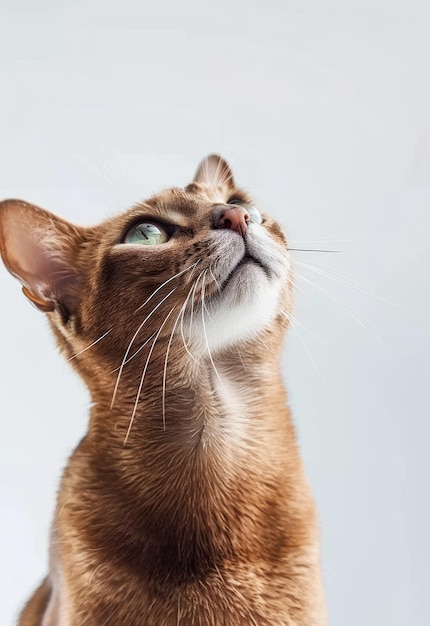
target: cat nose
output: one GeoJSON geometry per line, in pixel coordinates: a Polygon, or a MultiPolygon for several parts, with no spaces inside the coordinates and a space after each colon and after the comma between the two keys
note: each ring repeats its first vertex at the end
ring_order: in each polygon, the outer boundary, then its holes
{"type": "Polygon", "coordinates": [[[248,212],[244,207],[238,206],[230,206],[227,208],[223,208],[216,210],[214,218],[214,224],[215,228],[220,229],[224,228],[233,230],[242,236],[246,235],[247,226],[250,221],[250,216],[248,212]]]}

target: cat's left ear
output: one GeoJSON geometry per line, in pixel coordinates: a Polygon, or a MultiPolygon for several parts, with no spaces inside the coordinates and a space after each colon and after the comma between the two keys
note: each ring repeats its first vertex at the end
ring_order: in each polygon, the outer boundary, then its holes
{"type": "Polygon", "coordinates": [[[202,183],[215,187],[220,185],[232,188],[235,186],[232,170],[226,161],[218,155],[212,154],[203,159],[199,165],[193,182],[202,183]]]}
{"type": "Polygon", "coordinates": [[[45,312],[54,311],[59,305],[72,315],[76,307],[79,288],[79,278],[74,261],[77,255],[78,250],[84,239],[83,230],[40,208],[20,200],[7,200],[0,203],[0,253],[7,268],[23,284],[23,293],[38,308],[45,312]]]}

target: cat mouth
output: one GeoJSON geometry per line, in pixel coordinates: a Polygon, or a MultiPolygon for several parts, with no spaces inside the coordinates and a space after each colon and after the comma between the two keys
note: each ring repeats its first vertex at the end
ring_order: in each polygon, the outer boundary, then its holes
{"type": "Polygon", "coordinates": [[[258,259],[254,256],[248,253],[247,252],[221,283],[219,291],[222,292],[241,269],[245,266],[251,266],[253,265],[262,269],[268,278],[270,278],[269,272],[265,265],[258,259]]]}

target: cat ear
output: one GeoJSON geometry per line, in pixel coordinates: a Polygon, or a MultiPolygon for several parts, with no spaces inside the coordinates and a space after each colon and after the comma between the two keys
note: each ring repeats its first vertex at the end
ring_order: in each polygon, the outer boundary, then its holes
{"type": "Polygon", "coordinates": [[[199,183],[204,183],[211,186],[225,185],[232,188],[235,186],[233,174],[227,162],[220,156],[213,154],[203,159],[199,165],[193,181],[199,183]]]}
{"type": "Polygon", "coordinates": [[[62,219],[46,211],[28,203],[18,200],[7,200],[0,203],[0,253],[7,268],[23,284],[23,292],[30,301],[44,312],[53,311],[59,304],[71,314],[75,309],[79,288],[79,278],[73,266],[73,260],[79,246],[83,241],[83,231],[62,219]]]}

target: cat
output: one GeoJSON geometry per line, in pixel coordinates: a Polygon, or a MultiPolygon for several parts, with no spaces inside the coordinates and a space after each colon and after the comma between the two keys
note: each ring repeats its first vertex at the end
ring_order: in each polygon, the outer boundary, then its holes
{"type": "Polygon", "coordinates": [[[236,185],[230,166],[219,156],[213,154],[202,161],[191,185],[169,189],[94,227],[79,227],[27,202],[12,199],[0,203],[0,252],[7,269],[22,282],[24,295],[47,316],[59,346],[88,386],[92,401],[88,431],[71,456],[63,475],[51,534],[49,574],[25,605],[18,626],[240,626],[244,625],[323,626],[327,624],[320,569],[318,526],[315,507],[298,449],[280,369],[280,355],[292,305],[291,258],[281,226],[255,208],[249,195],[236,185]]]}

